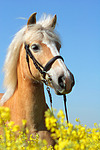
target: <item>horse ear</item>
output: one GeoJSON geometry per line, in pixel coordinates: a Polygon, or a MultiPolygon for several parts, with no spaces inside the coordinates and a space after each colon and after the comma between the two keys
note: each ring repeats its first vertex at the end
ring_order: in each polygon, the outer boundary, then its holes
{"type": "Polygon", "coordinates": [[[54,29],[57,21],[57,16],[55,14],[51,22],[50,27],[54,29]]]}
{"type": "Polygon", "coordinates": [[[29,25],[36,24],[36,15],[37,13],[36,12],[32,14],[29,18],[27,23],[27,27],[29,25]]]}

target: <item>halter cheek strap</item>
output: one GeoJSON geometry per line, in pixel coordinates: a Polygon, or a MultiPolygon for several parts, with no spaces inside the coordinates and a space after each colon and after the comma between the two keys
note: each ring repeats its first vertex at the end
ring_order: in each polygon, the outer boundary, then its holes
{"type": "MultiPolygon", "coordinates": [[[[37,61],[31,52],[29,48],[29,45],[25,43],[25,49],[26,49],[26,59],[28,64],[29,70],[31,72],[31,70],[30,70],[30,65],[29,65],[29,57],[28,56],[30,56],[30,58],[32,59],[33,63],[35,65],[36,69],[38,69],[38,70],[41,74],[43,74],[43,71],[42,70],[43,69],[43,66],[37,61]],[[40,68],[40,67],[42,67],[40,68]],[[42,68],[42,69],[41,68],[42,68]]],[[[31,73],[31,75],[33,74],[31,73]]]]}

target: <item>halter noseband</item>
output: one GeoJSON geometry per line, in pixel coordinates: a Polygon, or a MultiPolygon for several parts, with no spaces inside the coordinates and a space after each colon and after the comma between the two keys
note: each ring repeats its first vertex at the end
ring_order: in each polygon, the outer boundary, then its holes
{"type": "MultiPolygon", "coordinates": [[[[29,47],[29,44],[24,43],[25,45],[26,54],[26,58],[29,70],[31,75],[33,76],[30,68],[29,61],[29,57],[32,59],[33,63],[38,71],[40,72],[43,78],[43,80],[42,80],[45,84],[47,87],[47,91],[49,95],[51,106],[52,108],[52,97],[50,92],[50,88],[48,86],[48,82],[45,78],[46,74],[48,75],[47,71],[49,71],[52,66],[52,64],[58,59],[62,59],[60,60],[64,61],[63,57],[58,55],[58,56],[53,57],[52,59],[48,61],[46,65],[43,67],[36,59],[32,53],[29,47]]],[[[63,97],[64,95],[64,101],[65,111],[67,122],[68,124],[68,117],[66,103],[66,96],[64,93],[63,97]]],[[[47,77],[50,79],[48,80],[53,80],[49,77],[51,76],[47,77]]]]}

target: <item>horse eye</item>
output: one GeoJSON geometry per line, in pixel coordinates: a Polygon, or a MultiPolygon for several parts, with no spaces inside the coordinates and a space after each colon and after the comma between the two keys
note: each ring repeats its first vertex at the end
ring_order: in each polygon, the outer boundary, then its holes
{"type": "Polygon", "coordinates": [[[32,50],[34,51],[38,51],[39,49],[39,45],[35,44],[34,43],[31,47],[32,50]]]}

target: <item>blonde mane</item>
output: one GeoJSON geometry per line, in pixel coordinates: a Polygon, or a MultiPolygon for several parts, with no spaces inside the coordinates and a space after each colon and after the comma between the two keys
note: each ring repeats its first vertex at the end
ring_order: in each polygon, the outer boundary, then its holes
{"type": "Polygon", "coordinates": [[[27,26],[23,27],[19,32],[17,32],[8,49],[8,51],[5,62],[4,67],[5,76],[4,77],[4,85],[6,89],[6,91],[2,98],[0,102],[0,105],[3,105],[13,94],[16,88],[17,82],[17,64],[19,56],[20,49],[23,43],[26,41],[31,42],[29,41],[38,40],[44,40],[42,39],[56,41],[60,43],[60,41],[58,35],[54,32],[52,28],[50,28],[50,25],[52,18],[49,14],[48,16],[44,15],[37,23],[29,27],[29,30],[27,30],[27,26]]]}

